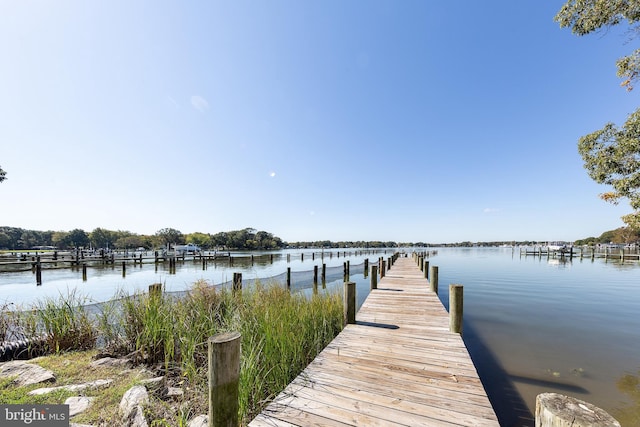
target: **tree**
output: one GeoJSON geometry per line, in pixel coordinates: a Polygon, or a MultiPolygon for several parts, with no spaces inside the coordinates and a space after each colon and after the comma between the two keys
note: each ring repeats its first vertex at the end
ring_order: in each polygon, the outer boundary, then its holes
{"type": "Polygon", "coordinates": [[[98,227],[89,233],[90,241],[94,248],[110,248],[114,247],[115,237],[115,233],[111,231],[98,227]]]}
{"type": "MultiPolygon", "coordinates": [[[[612,186],[614,190],[600,195],[603,200],[616,204],[623,198],[627,198],[635,212],[621,217],[625,223],[635,229],[640,229],[640,108],[630,115],[621,129],[609,122],[603,128],[580,138],[578,148],[590,177],[596,182],[612,186]]],[[[640,33],[640,0],[568,0],[554,18],[562,28],[570,27],[573,33],[581,36],[620,24],[626,21],[633,37],[640,33]]],[[[617,60],[617,75],[623,79],[622,85],[631,91],[635,82],[640,78],[640,49],[636,49],[633,53],[617,60]]]]}
{"type": "Polygon", "coordinates": [[[85,231],[81,229],[74,229],[69,232],[68,237],[70,243],[72,247],[78,248],[83,247],[88,247],[90,241],[89,237],[85,231]]]}
{"type": "Polygon", "coordinates": [[[186,243],[192,243],[202,248],[210,248],[212,239],[210,235],[205,233],[197,232],[186,235],[186,243]]]}
{"type": "Polygon", "coordinates": [[[180,244],[184,243],[184,238],[183,234],[179,231],[175,229],[171,228],[165,228],[156,232],[156,236],[159,238],[160,242],[164,245],[177,243],[180,244]]]}
{"type": "Polygon", "coordinates": [[[6,180],[6,173],[0,166],[0,182],[4,182],[2,181],[6,180]]]}

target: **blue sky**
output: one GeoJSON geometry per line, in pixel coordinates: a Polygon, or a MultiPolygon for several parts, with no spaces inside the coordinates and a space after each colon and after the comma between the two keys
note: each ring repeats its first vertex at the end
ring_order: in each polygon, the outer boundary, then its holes
{"type": "Polygon", "coordinates": [[[0,225],[40,230],[106,229],[152,234],[164,227],[212,233],[251,227],[273,233],[285,240],[379,240],[439,242],[509,240],[574,240],[622,226],[620,216],[631,211],[627,204],[612,206],[597,197],[608,188],[594,183],[587,175],[577,150],[577,139],[611,121],[620,125],[638,105],[637,94],[620,88],[614,61],[635,49],[622,28],[580,38],[552,21],[563,1],[436,2],[432,1],[107,1],[26,1],[4,3],[0,21],[0,165],[9,174],[0,187],[0,225]]]}

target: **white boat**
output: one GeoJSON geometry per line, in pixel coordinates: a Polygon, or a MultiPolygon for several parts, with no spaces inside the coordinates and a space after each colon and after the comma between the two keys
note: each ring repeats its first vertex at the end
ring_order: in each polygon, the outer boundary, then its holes
{"type": "Polygon", "coordinates": [[[557,241],[555,242],[549,242],[547,245],[547,249],[550,251],[563,252],[570,249],[572,245],[566,242],[557,241]]]}

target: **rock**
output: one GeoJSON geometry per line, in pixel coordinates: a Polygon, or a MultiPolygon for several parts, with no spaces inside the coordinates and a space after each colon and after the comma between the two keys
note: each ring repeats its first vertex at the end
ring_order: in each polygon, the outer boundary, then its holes
{"type": "Polygon", "coordinates": [[[145,386],[139,385],[127,390],[121,400],[119,407],[124,416],[126,426],[131,427],[146,427],[147,425],[143,412],[142,405],[147,403],[149,400],[149,396],[145,386]]]}
{"type": "Polygon", "coordinates": [[[16,377],[13,382],[18,386],[22,386],[47,382],[55,382],[56,378],[54,373],[39,366],[21,361],[11,361],[11,362],[0,363],[0,378],[16,377]]]}
{"type": "Polygon", "coordinates": [[[125,427],[149,427],[144,416],[142,406],[138,404],[132,411],[125,419],[125,427]]]}
{"type": "Polygon", "coordinates": [[[131,359],[125,358],[121,358],[105,357],[94,361],[89,364],[90,368],[107,367],[119,367],[131,365],[131,359]]]}
{"type": "Polygon", "coordinates": [[[169,387],[164,391],[164,396],[169,399],[183,397],[184,393],[182,389],[177,387],[169,387]]]}
{"type": "Polygon", "coordinates": [[[188,422],[187,427],[208,427],[208,416],[206,415],[199,415],[188,422]]]}
{"type": "Polygon", "coordinates": [[[131,388],[126,392],[122,398],[119,406],[121,411],[127,416],[136,406],[147,403],[150,399],[145,386],[139,385],[131,388]]]}
{"type": "Polygon", "coordinates": [[[141,380],[140,382],[145,385],[150,386],[158,386],[165,380],[164,376],[159,376],[161,377],[157,377],[141,380]]]}
{"type": "Polygon", "coordinates": [[[88,409],[91,403],[94,398],[92,397],[77,396],[75,397],[70,397],[63,403],[69,405],[69,416],[72,417],[88,409]]]}
{"type": "Polygon", "coordinates": [[[111,379],[100,379],[95,381],[79,384],[53,387],[41,388],[30,391],[27,395],[40,395],[49,393],[58,390],[66,390],[76,392],[85,391],[83,390],[90,389],[103,388],[108,386],[114,381],[111,379]]]}

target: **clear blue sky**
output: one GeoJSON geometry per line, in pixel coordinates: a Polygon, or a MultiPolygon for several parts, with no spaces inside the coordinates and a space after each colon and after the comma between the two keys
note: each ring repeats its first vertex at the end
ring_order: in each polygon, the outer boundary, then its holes
{"type": "Polygon", "coordinates": [[[0,164],[9,179],[0,185],[0,225],[39,230],[106,229],[152,234],[164,227],[212,233],[251,227],[273,233],[285,240],[379,240],[440,242],[506,240],[573,240],[622,226],[620,216],[631,211],[626,203],[613,207],[597,197],[608,188],[594,183],[587,175],[577,150],[577,139],[611,121],[620,125],[639,104],[636,92],[626,93],[616,76],[615,61],[635,48],[621,29],[580,38],[552,21],[564,1],[499,1],[483,2],[389,1],[69,1],[5,1],[0,18],[0,164]]]}

